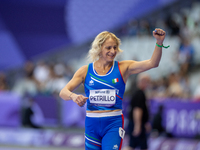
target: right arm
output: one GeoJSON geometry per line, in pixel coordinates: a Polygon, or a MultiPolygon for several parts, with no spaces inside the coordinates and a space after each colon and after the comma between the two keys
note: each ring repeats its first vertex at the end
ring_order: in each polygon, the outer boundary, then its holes
{"type": "Polygon", "coordinates": [[[133,136],[138,136],[141,132],[142,117],[143,112],[141,108],[137,107],[136,106],[133,110],[133,117],[134,125],[133,134],[132,132],[133,136]]]}
{"type": "Polygon", "coordinates": [[[80,83],[83,83],[85,79],[87,71],[87,65],[84,66],[77,70],[77,71],[74,75],[73,77],[67,84],[60,92],[59,95],[62,99],[67,100],[72,100],[80,106],[83,106],[88,98],[82,95],[79,95],[72,92],[74,90],[82,84],[80,83]]]}

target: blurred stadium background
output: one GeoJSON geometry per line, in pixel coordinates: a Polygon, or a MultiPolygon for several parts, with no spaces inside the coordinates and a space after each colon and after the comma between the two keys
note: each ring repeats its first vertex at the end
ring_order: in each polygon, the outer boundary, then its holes
{"type": "MultiPolygon", "coordinates": [[[[79,67],[88,63],[86,57],[91,43],[96,35],[102,31],[107,30],[112,32],[118,36],[122,42],[121,49],[125,51],[116,58],[119,60],[129,59],[140,60],[150,59],[155,45],[155,40],[152,35],[152,31],[157,27],[164,29],[167,35],[163,45],[170,45],[169,49],[163,49],[163,54],[162,59],[158,68],[147,71],[151,78],[151,85],[148,89],[148,103],[151,117],[149,121],[153,124],[153,120],[158,110],[159,106],[163,106],[162,119],[162,123],[164,130],[161,134],[154,128],[149,135],[149,150],[200,150],[200,0],[114,0],[110,1],[102,0],[98,1],[90,0],[0,0],[0,111],[0,150],[60,150],[58,149],[80,150],[84,150],[84,129],[85,107],[80,108],[70,101],[66,102],[58,97],[58,93],[69,80],[73,74],[79,67]]],[[[127,83],[124,101],[125,128],[128,120],[127,116],[130,97],[134,88],[135,76],[132,76],[127,83]]],[[[75,91],[78,93],[85,93],[82,86],[75,91]]],[[[128,138],[126,135],[123,146],[127,145],[128,138]]]]}

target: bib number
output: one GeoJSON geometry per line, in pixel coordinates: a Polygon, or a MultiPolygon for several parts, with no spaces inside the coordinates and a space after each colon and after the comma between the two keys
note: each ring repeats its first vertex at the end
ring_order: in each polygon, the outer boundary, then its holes
{"type": "Polygon", "coordinates": [[[97,106],[102,106],[109,107],[113,106],[116,102],[116,90],[110,89],[103,89],[99,90],[90,90],[90,92],[89,99],[91,104],[97,106]]]}
{"type": "Polygon", "coordinates": [[[125,130],[124,129],[120,127],[119,130],[119,136],[123,139],[125,134],[125,130]]]}

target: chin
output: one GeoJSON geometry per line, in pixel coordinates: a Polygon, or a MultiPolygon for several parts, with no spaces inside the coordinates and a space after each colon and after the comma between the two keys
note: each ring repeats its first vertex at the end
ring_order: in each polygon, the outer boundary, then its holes
{"type": "Polygon", "coordinates": [[[115,58],[115,56],[113,57],[108,57],[107,60],[112,60],[112,62],[115,58]]]}
{"type": "Polygon", "coordinates": [[[113,59],[107,59],[108,62],[113,62],[115,60],[113,59]]]}

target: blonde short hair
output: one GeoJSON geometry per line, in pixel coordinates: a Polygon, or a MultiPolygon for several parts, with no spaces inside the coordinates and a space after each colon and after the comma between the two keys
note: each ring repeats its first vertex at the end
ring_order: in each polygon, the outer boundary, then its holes
{"type": "Polygon", "coordinates": [[[88,60],[91,62],[95,61],[99,59],[99,55],[101,51],[101,48],[104,43],[107,39],[111,38],[116,41],[117,45],[117,53],[122,52],[122,51],[119,47],[121,43],[121,40],[118,38],[113,33],[106,31],[104,31],[102,32],[96,36],[93,42],[92,43],[91,48],[88,53],[88,60]]]}

